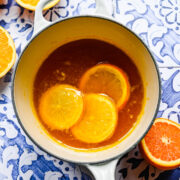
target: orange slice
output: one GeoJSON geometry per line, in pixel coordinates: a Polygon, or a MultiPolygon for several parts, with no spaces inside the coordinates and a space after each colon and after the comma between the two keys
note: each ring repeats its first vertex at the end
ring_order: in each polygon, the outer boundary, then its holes
{"type": "MultiPolygon", "coordinates": [[[[21,6],[27,9],[35,11],[36,7],[40,0],[16,0],[17,3],[21,6]]],[[[44,10],[46,10],[56,5],[60,0],[53,0],[47,4],[44,8],[44,10]]]]}
{"type": "Polygon", "coordinates": [[[101,64],[93,67],[85,72],[85,73],[81,79],[80,84],[80,89],[85,93],[102,93],[106,94],[112,98],[115,102],[117,106],[118,109],[121,109],[125,105],[129,98],[130,92],[130,87],[129,83],[128,78],[124,71],[117,67],[112,65],[106,64],[101,64]]]}
{"type": "Polygon", "coordinates": [[[64,85],[56,85],[50,88],[44,93],[40,99],[39,108],[39,112],[41,117],[43,121],[48,127],[52,129],[63,130],[68,129],[71,127],[79,120],[83,110],[83,99],[81,93],[75,88],[69,85],[62,84],[64,85]]]}
{"type": "Polygon", "coordinates": [[[98,143],[103,141],[111,137],[115,129],[117,122],[117,113],[115,105],[111,99],[105,96],[98,94],[86,94],[84,97],[84,111],[81,120],[71,128],[73,134],[75,138],[81,141],[88,143],[98,143]]]}
{"type": "Polygon", "coordinates": [[[14,64],[16,59],[16,51],[14,43],[10,35],[4,28],[0,26],[0,78],[4,76],[11,68],[14,64]]]}
{"type": "Polygon", "coordinates": [[[140,144],[140,149],[146,160],[151,164],[156,167],[160,169],[164,169],[165,170],[177,168],[180,164],[180,125],[174,122],[167,119],[161,118],[157,119],[156,119],[152,127],[147,134],[140,144]]]}

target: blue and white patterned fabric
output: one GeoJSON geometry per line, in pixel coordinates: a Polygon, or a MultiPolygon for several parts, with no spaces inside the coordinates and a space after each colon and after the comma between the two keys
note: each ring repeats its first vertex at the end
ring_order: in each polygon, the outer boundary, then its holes
{"type": "MultiPolygon", "coordinates": [[[[180,0],[113,0],[114,9],[113,16],[118,21],[134,31],[144,42],[151,50],[157,62],[160,71],[162,86],[162,95],[160,108],[157,116],[167,118],[180,123],[180,0]]],[[[12,105],[11,91],[12,83],[12,78],[13,68],[5,77],[0,79],[0,180],[44,180],[91,180],[91,177],[87,174],[77,165],[60,160],[53,157],[39,149],[26,135],[21,128],[16,118],[12,105]]],[[[25,46],[32,36],[33,30],[33,26],[34,12],[25,9],[21,7],[13,0],[0,0],[0,25],[9,31],[15,42],[17,56],[19,56],[25,46]]],[[[162,171],[155,168],[150,165],[144,160],[139,152],[138,146],[130,152],[124,155],[119,161],[116,171],[116,180],[180,180],[180,168],[174,170],[166,171],[162,171]]],[[[61,0],[59,4],[52,8],[44,12],[44,16],[48,19],[52,21],[65,18],[69,16],[75,16],[83,14],[94,14],[96,5],[94,0],[61,0]]]]}

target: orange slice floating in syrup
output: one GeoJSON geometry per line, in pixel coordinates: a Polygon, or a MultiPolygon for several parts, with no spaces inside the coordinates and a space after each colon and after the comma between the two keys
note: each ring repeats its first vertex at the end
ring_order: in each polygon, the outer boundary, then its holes
{"type": "Polygon", "coordinates": [[[106,94],[112,98],[115,102],[118,109],[122,109],[128,100],[130,95],[130,87],[127,75],[126,74],[123,70],[113,65],[105,64],[99,64],[87,70],[81,79],[80,84],[80,91],[81,89],[83,93],[102,93],[106,94]]]}
{"type": "Polygon", "coordinates": [[[81,141],[88,143],[99,143],[111,137],[113,134],[116,127],[118,117],[117,116],[117,112],[116,107],[113,101],[108,97],[98,94],[85,94],[84,97],[84,111],[80,121],[77,122],[71,129],[73,134],[75,138],[81,141]]]}
{"type": "Polygon", "coordinates": [[[49,128],[59,130],[63,130],[68,129],[74,125],[80,118],[83,111],[83,98],[81,92],[76,89],[75,87],[68,85],[62,84],[64,85],[56,85],[50,88],[44,93],[40,99],[39,108],[39,113],[42,120],[49,128]]]}

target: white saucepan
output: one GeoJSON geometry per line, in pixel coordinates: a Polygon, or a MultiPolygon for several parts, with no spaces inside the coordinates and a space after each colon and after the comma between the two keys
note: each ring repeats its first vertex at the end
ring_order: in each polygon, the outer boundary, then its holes
{"type": "Polygon", "coordinates": [[[14,108],[19,121],[22,127],[26,133],[33,141],[37,145],[42,149],[55,157],[79,164],[83,164],[91,170],[97,180],[110,180],[114,179],[115,167],[119,158],[136,146],[141,139],[145,136],[152,124],[159,107],[160,95],[160,80],[158,70],[154,59],[148,48],[146,46],[134,33],[116,21],[110,16],[111,12],[111,8],[107,2],[107,0],[96,0],[96,14],[84,16],[72,17],[54,22],[49,22],[43,18],[42,14],[43,8],[50,0],[41,0],[38,5],[35,14],[34,34],[33,37],[24,50],[21,55],[14,74],[13,87],[12,93],[14,108]],[[115,45],[128,55],[134,63],[138,69],[143,81],[145,94],[145,104],[140,116],[139,117],[139,122],[131,134],[127,136],[124,140],[116,143],[115,145],[108,148],[90,152],[84,151],[76,151],[73,149],[60,145],[47,135],[38,121],[32,101],[32,89],[35,76],[39,68],[48,55],[60,46],[66,43],[84,38],[87,39],[93,38],[105,41],[115,45]]]}

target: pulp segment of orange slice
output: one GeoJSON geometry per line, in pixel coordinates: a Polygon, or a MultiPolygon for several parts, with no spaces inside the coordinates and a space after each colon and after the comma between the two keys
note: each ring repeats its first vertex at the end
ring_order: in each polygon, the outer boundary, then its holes
{"type": "Polygon", "coordinates": [[[180,164],[180,124],[178,124],[174,122],[167,119],[161,118],[157,118],[159,119],[156,119],[153,125],[145,137],[141,142],[140,145],[140,149],[146,160],[151,164],[156,167],[160,169],[164,169],[165,170],[177,168],[180,164]]]}
{"type": "MultiPolygon", "coordinates": [[[[21,6],[27,9],[32,10],[34,11],[36,8],[36,7],[40,0],[16,0],[17,3],[21,6]]],[[[45,6],[44,10],[48,9],[56,5],[60,0],[51,0],[51,2],[50,2],[45,6]]]]}
{"type": "Polygon", "coordinates": [[[111,99],[105,96],[98,94],[87,94],[85,95],[84,96],[84,111],[80,121],[71,128],[73,134],[75,138],[81,141],[88,143],[99,143],[109,138],[110,138],[114,131],[116,126],[118,117],[117,116],[117,111],[115,105],[111,99]]]}
{"type": "Polygon", "coordinates": [[[4,76],[11,68],[14,64],[16,59],[16,51],[14,43],[10,35],[4,28],[0,26],[0,78],[4,76]]]}
{"type": "Polygon", "coordinates": [[[120,109],[125,105],[129,98],[130,92],[130,87],[129,83],[128,78],[125,72],[119,68],[115,66],[107,64],[99,64],[87,70],[81,79],[80,84],[80,89],[85,93],[102,93],[106,94],[112,98],[115,102],[118,109],[120,109]]]}
{"type": "Polygon", "coordinates": [[[50,88],[44,93],[40,99],[39,108],[39,112],[42,119],[45,124],[52,129],[63,130],[68,129],[74,125],[80,119],[83,109],[83,99],[81,93],[77,89],[72,86],[63,84],[64,85],[56,85],[50,88]]]}

